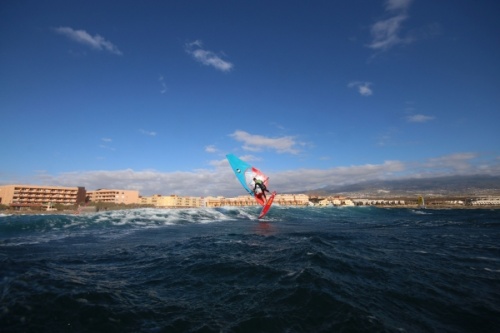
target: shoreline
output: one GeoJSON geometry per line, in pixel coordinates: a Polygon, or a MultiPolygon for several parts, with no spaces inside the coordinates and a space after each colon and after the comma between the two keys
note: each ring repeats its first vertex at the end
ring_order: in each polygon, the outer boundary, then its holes
{"type": "MultiPolygon", "coordinates": [[[[420,208],[414,205],[366,205],[364,206],[335,206],[338,208],[346,208],[359,207],[361,208],[370,207],[386,209],[412,209],[421,211],[440,210],[450,210],[454,209],[461,210],[465,209],[468,210],[493,210],[500,209],[500,205],[480,206],[450,205],[429,206],[424,208],[420,208]]],[[[5,210],[0,212],[0,216],[19,215],[76,215],[74,216],[91,214],[99,212],[79,212],[74,210],[54,211],[21,211],[5,210]]],[[[176,209],[183,208],[188,209],[209,208],[213,209],[217,207],[167,207],[169,208],[161,207],[145,207],[143,208],[156,209],[176,209]]],[[[126,208],[102,210],[103,211],[120,211],[138,209],[142,209],[139,207],[135,207],[131,208],[126,208]]],[[[320,209],[333,206],[318,207],[320,209]]],[[[240,206],[243,207],[251,207],[249,206],[240,206]]]]}
{"type": "Polygon", "coordinates": [[[439,210],[460,209],[466,209],[470,210],[477,209],[500,209],[500,206],[496,205],[492,205],[488,206],[484,205],[480,206],[476,206],[454,205],[447,205],[431,206],[427,206],[424,208],[420,208],[416,206],[408,206],[400,205],[402,206],[386,205],[380,205],[376,206],[372,206],[370,207],[389,208],[404,208],[420,210],[439,210]]]}

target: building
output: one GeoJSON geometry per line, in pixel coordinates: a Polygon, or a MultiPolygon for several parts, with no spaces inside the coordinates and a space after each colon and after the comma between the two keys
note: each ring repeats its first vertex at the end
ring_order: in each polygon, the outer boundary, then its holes
{"type": "Polygon", "coordinates": [[[310,205],[309,198],[309,196],[304,194],[277,194],[275,198],[274,202],[277,203],[281,205],[294,206],[306,206],[310,205]]]}
{"type": "Polygon", "coordinates": [[[136,204],[140,203],[139,196],[139,192],[134,190],[127,190],[105,189],[99,189],[94,191],[87,191],[87,195],[89,199],[89,201],[93,202],[97,202],[119,204],[136,204]]]}
{"type": "Polygon", "coordinates": [[[470,204],[473,206],[500,206],[500,197],[485,197],[481,198],[476,198],[472,200],[471,200],[470,204]]]}
{"type": "Polygon", "coordinates": [[[46,209],[51,207],[56,204],[69,205],[73,205],[85,202],[86,195],[86,191],[84,187],[67,187],[49,186],[27,185],[4,185],[0,187],[0,204],[7,205],[18,209],[25,208],[31,208],[46,209]]]}
{"type": "MultiPolygon", "coordinates": [[[[252,196],[246,195],[236,197],[232,198],[218,197],[206,197],[204,200],[204,206],[207,207],[236,206],[254,206],[259,204],[257,202],[252,196]]],[[[277,194],[274,200],[274,203],[279,205],[296,206],[309,206],[309,197],[304,194],[277,194]]]]}
{"type": "Polygon", "coordinates": [[[222,196],[214,197],[208,197],[204,198],[203,204],[205,207],[209,207],[214,208],[212,207],[235,206],[240,206],[238,207],[247,206],[253,206],[258,205],[257,201],[252,197],[248,195],[243,195],[236,197],[230,198],[220,197],[222,196]]]}
{"type": "Polygon", "coordinates": [[[395,200],[375,199],[366,199],[361,198],[357,199],[352,199],[353,203],[357,206],[363,206],[380,205],[384,206],[391,205],[406,205],[405,201],[403,200],[395,200]]]}
{"type": "Polygon", "coordinates": [[[198,197],[183,196],[171,195],[167,196],[163,196],[159,194],[155,194],[155,195],[147,197],[141,197],[139,203],[145,205],[151,205],[155,207],[170,208],[191,208],[198,207],[202,206],[202,198],[198,197]]]}

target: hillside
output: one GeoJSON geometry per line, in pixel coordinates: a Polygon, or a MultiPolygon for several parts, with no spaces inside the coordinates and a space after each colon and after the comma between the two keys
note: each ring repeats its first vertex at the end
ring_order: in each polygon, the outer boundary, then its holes
{"type": "Polygon", "coordinates": [[[500,195],[500,176],[476,175],[472,176],[455,176],[439,177],[418,179],[414,178],[410,179],[392,180],[385,181],[381,180],[377,181],[371,181],[341,186],[332,185],[319,189],[306,192],[310,195],[326,196],[331,195],[362,196],[369,196],[388,197],[414,195],[420,194],[442,196],[471,196],[494,195],[500,195]]]}

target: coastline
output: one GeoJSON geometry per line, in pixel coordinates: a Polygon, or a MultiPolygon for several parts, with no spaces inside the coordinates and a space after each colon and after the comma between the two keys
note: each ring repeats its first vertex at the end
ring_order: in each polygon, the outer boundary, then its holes
{"type": "MultiPolygon", "coordinates": [[[[372,207],[386,209],[412,209],[421,211],[442,210],[462,209],[471,210],[495,210],[500,209],[500,205],[481,206],[461,205],[443,205],[435,206],[437,205],[426,206],[425,208],[421,208],[415,205],[373,205],[367,206],[337,206],[337,208],[344,208],[348,207],[353,208],[359,208],[372,207]]],[[[24,210],[20,211],[16,210],[4,210],[0,212],[0,216],[19,215],[76,215],[74,216],[91,214],[95,212],[79,212],[74,210],[52,211],[34,211],[24,210]]],[[[117,211],[138,209],[138,207],[131,207],[129,208],[121,207],[118,209],[114,209],[102,210],[105,211],[117,211]]],[[[151,209],[180,209],[176,207],[144,207],[151,209]]],[[[184,209],[213,208],[211,207],[192,207],[184,209]]],[[[317,207],[315,208],[322,209],[326,207],[317,207]]]]}
{"type": "Polygon", "coordinates": [[[492,209],[500,209],[499,205],[482,206],[462,205],[447,205],[431,206],[427,206],[424,208],[419,208],[418,206],[412,205],[406,205],[408,206],[402,205],[397,206],[391,205],[378,205],[380,206],[375,206],[373,207],[386,208],[402,208],[422,210],[438,210],[461,209],[466,209],[470,210],[479,209],[477,210],[483,209],[483,210],[487,209],[491,210],[492,209]]]}

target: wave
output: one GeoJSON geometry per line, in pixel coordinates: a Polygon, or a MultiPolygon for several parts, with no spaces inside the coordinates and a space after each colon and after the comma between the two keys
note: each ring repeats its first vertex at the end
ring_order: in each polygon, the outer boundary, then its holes
{"type": "Polygon", "coordinates": [[[18,214],[0,216],[0,245],[13,244],[17,245],[31,243],[45,242],[68,237],[82,236],[91,234],[95,236],[102,235],[120,235],[127,234],[135,230],[141,230],[159,228],[178,225],[203,224],[234,220],[252,220],[258,211],[254,208],[229,208],[223,207],[214,209],[201,208],[195,209],[155,209],[151,208],[109,211],[78,215],[71,214],[37,215],[16,215],[18,214]]]}
{"type": "Polygon", "coordinates": [[[359,332],[440,331],[467,332],[471,331],[492,332],[498,325],[498,287],[500,211],[462,210],[434,210],[428,215],[416,214],[408,209],[312,207],[288,207],[275,205],[264,221],[256,219],[260,207],[223,207],[211,209],[142,209],[102,212],[84,215],[16,215],[0,217],[0,264],[4,277],[2,281],[3,301],[0,319],[4,332],[32,331],[57,332],[71,329],[75,331],[158,332],[227,332],[231,331],[294,332],[354,331],[359,332]]]}
{"type": "MultiPolygon", "coordinates": [[[[411,209],[395,209],[371,207],[292,207],[275,204],[269,214],[262,220],[257,219],[261,207],[238,207],[228,206],[216,208],[162,209],[149,208],[108,211],[78,215],[71,214],[37,215],[0,215],[0,246],[7,246],[45,242],[77,237],[117,238],[136,232],[166,228],[182,228],[188,226],[223,223],[236,223],[249,222],[282,226],[291,224],[294,230],[300,230],[316,225],[323,230],[334,230],[338,232],[349,230],[369,230],[380,229],[388,231],[402,229],[427,227],[431,228],[450,225],[462,225],[472,228],[476,223],[487,224],[493,227],[499,226],[497,217],[500,211],[485,213],[481,211],[468,211],[466,215],[462,210],[436,210],[429,212],[411,209]]],[[[260,228],[262,232],[269,232],[264,228],[260,228]]]]}

